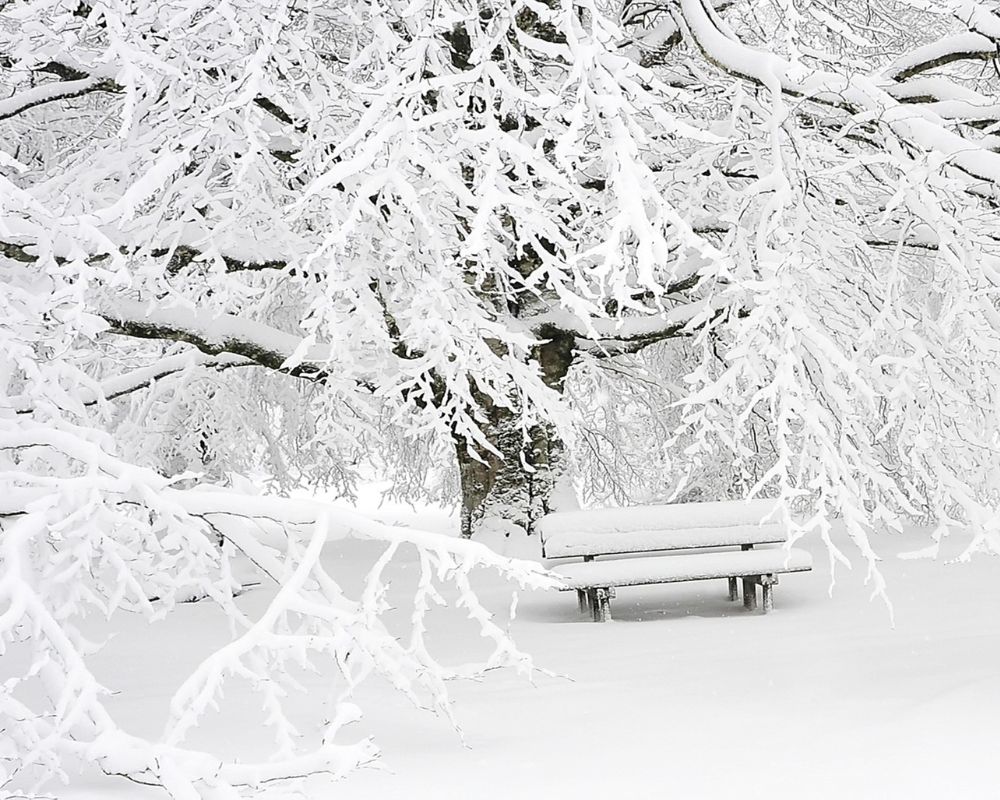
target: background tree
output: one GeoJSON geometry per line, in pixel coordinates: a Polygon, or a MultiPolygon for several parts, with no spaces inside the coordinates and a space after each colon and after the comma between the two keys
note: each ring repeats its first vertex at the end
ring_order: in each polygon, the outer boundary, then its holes
{"type": "MultiPolygon", "coordinates": [[[[418,633],[405,653],[379,639],[375,599],[326,615],[323,603],[345,603],[315,558],[335,519],[312,505],[189,484],[263,470],[277,489],[305,481],[349,489],[365,452],[416,488],[447,447],[461,487],[464,534],[492,519],[530,530],[572,459],[585,468],[590,493],[618,497],[763,492],[805,512],[787,523],[824,536],[838,514],[874,571],[868,532],[916,516],[934,521],[938,538],[956,524],[973,524],[976,547],[998,548],[998,414],[997,69],[1000,18],[979,2],[716,3],[688,0],[620,6],[584,0],[271,2],[51,2],[0,3],[0,128],[0,264],[3,499],[3,639],[30,638],[48,655],[50,695],[77,698],[81,704],[34,722],[9,692],[3,696],[28,752],[51,763],[82,740],[103,767],[171,785],[203,785],[211,771],[200,757],[123,740],[91,690],[71,616],[89,601],[110,609],[198,588],[235,616],[226,553],[237,549],[285,586],[268,624],[290,613],[316,641],[363,643],[372,669],[427,678],[432,705],[445,702],[418,633]],[[291,532],[263,549],[249,530],[278,531],[291,532]],[[181,764],[179,779],[154,765],[181,764]]],[[[546,579],[473,544],[409,537],[464,593],[467,568],[481,562],[538,585],[546,579]]],[[[280,666],[284,650],[249,622],[253,636],[227,655],[259,676],[280,666]]],[[[216,685],[206,672],[181,694],[174,747],[216,685]]],[[[397,544],[403,535],[350,519],[341,523],[397,544]]],[[[497,662],[523,663],[499,633],[497,662]]],[[[372,753],[351,750],[336,769],[363,762],[372,753]]],[[[226,771],[220,785],[260,775],[226,771]]]]}

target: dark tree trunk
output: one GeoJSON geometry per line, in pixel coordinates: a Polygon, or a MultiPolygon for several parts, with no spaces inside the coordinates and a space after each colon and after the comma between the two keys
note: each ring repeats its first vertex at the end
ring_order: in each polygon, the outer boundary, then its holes
{"type": "MultiPolygon", "coordinates": [[[[525,432],[519,422],[517,411],[497,406],[484,397],[480,401],[480,411],[486,420],[482,427],[484,435],[497,452],[471,448],[463,437],[455,436],[455,442],[462,496],[461,532],[466,539],[485,523],[516,527],[531,535],[536,520],[550,511],[553,491],[565,471],[565,453],[563,444],[550,424],[535,426],[525,432]]],[[[560,392],[573,359],[574,336],[561,331],[545,331],[546,341],[535,349],[534,355],[545,383],[560,392]]]]}

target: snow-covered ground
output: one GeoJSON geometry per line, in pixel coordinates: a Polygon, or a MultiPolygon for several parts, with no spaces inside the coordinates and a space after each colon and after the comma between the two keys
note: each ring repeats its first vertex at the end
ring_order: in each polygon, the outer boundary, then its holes
{"type": "MultiPolygon", "coordinates": [[[[370,682],[357,695],[366,717],[354,726],[354,736],[375,735],[384,755],[382,769],[359,772],[333,787],[320,778],[304,785],[302,794],[275,787],[273,797],[341,798],[348,800],[631,798],[1000,798],[1000,761],[996,753],[1000,699],[1000,559],[983,556],[965,565],[896,558],[927,543],[926,531],[877,538],[895,612],[894,628],[882,601],[870,601],[860,561],[852,572],[841,569],[831,597],[829,562],[819,542],[804,543],[814,554],[815,571],[781,578],[773,615],[752,614],[727,601],[725,580],[619,590],[612,624],[594,624],[579,614],[570,593],[522,594],[512,634],[539,666],[565,677],[538,674],[532,684],[512,673],[492,673],[480,683],[455,683],[453,693],[466,747],[446,721],[413,708],[383,683],[370,682]]],[[[190,604],[154,627],[129,619],[95,661],[106,684],[122,691],[114,708],[136,733],[154,734],[162,727],[170,691],[226,631],[209,604],[190,604]]],[[[220,717],[208,720],[200,740],[229,751],[262,754],[261,729],[238,691],[229,691],[220,717]]],[[[163,794],[115,779],[83,774],[67,789],[55,788],[59,800],[146,800],[163,794]]],[[[465,660],[479,644],[456,612],[435,612],[430,645],[465,660]]],[[[370,543],[351,541],[329,545],[326,558],[349,587],[356,586],[379,548],[370,543]]],[[[392,508],[379,512],[381,518],[439,530],[455,529],[455,522],[439,511],[392,508]]],[[[297,700],[306,715],[321,720],[328,676],[305,676],[310,692],[297,700]]],[[[476,584],[490,607],[505,615],[510,589],[488,575],[476,584]]],[[[417,566],[412,559],[396,562],[393,590],[403,593],[417,566]]],[[[261,609],[269,593],[261,587],[243,597],[248,608],[261,609]]],[[[961,541],[945,546],[943,557],[959,552],[961,541]]]]}

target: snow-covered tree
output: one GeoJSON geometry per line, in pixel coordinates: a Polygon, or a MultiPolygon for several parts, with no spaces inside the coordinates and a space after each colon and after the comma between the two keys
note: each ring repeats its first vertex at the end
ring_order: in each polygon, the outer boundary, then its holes
{"type": "Polygon", "coordinates": [[[348,602],[315,560],[324,539],[350,529],[397,544],[407,535],[276,496],[250,498],[227,473],[266,473],[276,490],[303,481],[351,487],[358,460],[371,456],[418,486],[448,448],[460,483],[464,533],[492,518],[527,528],[548,508],[569,460],[589,466],[590,491],[627,497],[641,482],[676,497],[701,481],[712,492],[773,494],[805,513],[788,524],[824,536],[838,514],[873,567],[867,532],[919,516],[935,523],[938,538],[954,524],[973,524],[976,547],[1000,548],[998,147],[1000,16],[986,3],[958,0],[604,2],[600,0],[10,0],[0,3],[0,305],[0,454],[5,491],[0,499],[0,636],[34,641],[55,712],[41,717],[8,688],[0,697],[20,752],[52,766],[68,752],[183,793],[306,769],[345,769],[370,757],[370,750],[323,751],[256,772],[181,750],[181,738],[229,668],[263,680],[310,643],[344,667],[344,648],[363,648],[365,663],[443,705],[441,670],[422,647],[421,621],[435,574],[454,581],[499,648],[496,663],[523,661],[468,591],[466,570],[480,562],[536,586],[546,578],[472,543],[412,536],[425,566],[411,645],[398,645],[378,626],[379,564],[364,599],[348,602]],[[268,618],[255,622],[182,690],[166,745],[129,741],[103,709],[72,622],[83,606],[144,608],[196,589],[238,619],[226,560],[237,550],[284,585],[268,618]]]}

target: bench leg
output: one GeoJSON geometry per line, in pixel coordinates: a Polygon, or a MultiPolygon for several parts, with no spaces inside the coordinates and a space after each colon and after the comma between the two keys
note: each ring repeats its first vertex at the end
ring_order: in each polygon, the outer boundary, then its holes
{"type": "Polygon", "coordinates": [[[586,594],[588,607],[591,616],[594,621],[598,621],[599,609],[599,605],[597,597],[597,590],[592,588],[586,590],[586,594]]]}
{"type": "Polygon", "coordinates": [[[738,598],[738,593],[737,578],[731,576],[728,580],[728,599],[731,601],[736,601],[738,598]]]}
{"type": "Polygon", "coordinates": [[[597,588],[594,592],[596,601],[594,615],[594,620],[600,622],[606,622],[611,620],[610,605],[610,599],[613,595],[613,588],[597,588]]]}
{"type": "Polygon", "coordinates": [[[744,601],[744,608],[748,610],[755,610],[757,606],[756,586],[757,580],[757,576],[742,577],[744,601]]]}
{"type": "Polygon", "coordinates": [[[588,605],[588,599],[586,590],[581,589],[577,589],[578,607],[581,614],[587,609],[588,605]]]}
{"type": "Polygon", "coordinates": [[[763,606],[763,613],[766,614],[773,610],[773,588],[778,582],[777,576],[771,575],[763,575],[761,578],[763,606]]]}

